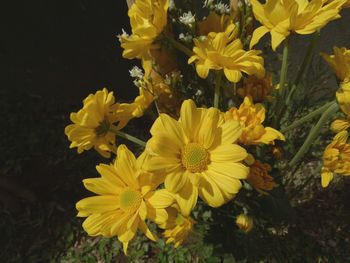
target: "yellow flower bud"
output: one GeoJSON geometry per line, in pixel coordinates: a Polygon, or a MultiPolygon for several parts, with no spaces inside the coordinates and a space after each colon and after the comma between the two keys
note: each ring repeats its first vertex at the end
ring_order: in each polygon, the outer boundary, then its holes
{"type": "Polygon", "coordinates": [[[236,224],[240,230],[246,233],[250,232],[253,227],[254,223],[253,224],[253,219],[249,216],[244,214],[240,214],[236,219],[236,224]]]}

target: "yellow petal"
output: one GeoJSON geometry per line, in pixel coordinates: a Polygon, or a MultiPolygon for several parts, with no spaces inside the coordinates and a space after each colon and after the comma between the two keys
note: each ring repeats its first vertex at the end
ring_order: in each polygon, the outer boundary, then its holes
{"type": "Polygon", "coordinates": [[[145,222],[141,221],[139,223],[140,230],[151,240],[156,242],[158,239],[156,235],[150,231],[148,227],[145,222]]]}
{"type": "Polygon", "coordinates": [[[115,196],[95,196],[91,197],[88,197],[83,199],[78,202],[77,201],[76,207],[78,211],[84,211],[92,213],[101,213],[103,212],[115,210],[119,208],[119,202],[117,197],[115,196]]]}
{"type": "Polygon", "coordinates": [[[202,199],[210,206],[214,207],[218,207],[224,204],[225,203],[225,199],[220,189],[217,185],[212,179],[212,178],[208,176],[207,172],[203,172],[200,182],[199,190],[199,194],[201,198],[202,199]]]}
{"type": "Polygon", "coordinates": [[[236,144],[224,144],[217,147],[210,152],[210,159],[215,162],[225,162],[227,161],[236,162],[244,160],[246,158],[247,154],[246,150],[240,146],[236,144]]]}
{"type": "Polygon", "coordinates": [[[156,191],[155,191],[153,195],[147,200],[150,205],[157,209],[158,208],[166,208],[171,206],[175,201],[175,199],[174,194],[165,189],[161,189],[156,191]]]}
{"type": "Polygon", "coordinates": [[[179,192],[183,188],[187,181],[187,176],[183,175],[185,174],[185,171],[181,168],[178,169],[170,173],[166,176],[164,184],[166,189],[173,193],[175,193],[179,192]]]}
{"type": "Polygon", "coordinates": [[[238,179],[246,179],[248,175],[249,171],[249,168],[244,165],[240,163],[228,162],[222,163],[221,161],[220,163],[212,162],[209,166],[208,168],[214,172],[227,176],[232,177],[238,179]]]}
{"type": "Polygon", "coordinates": [[[216,183],[225,196],[237,194],[240,189],[242,185],[240,181],[241,180],[239,180],[233,176],[229,176],[226,174],[219,173],[214,170],[210,169],[209,168],[206,172],[207,177],[209,177],[212,181],[216,183]]]}
{"type": "Polygon", "coordinates": [[[192,210],[195,206],[197,202],[198,194],[198,188],[194,186],[193,186],[188,180],[186,184],[179,193],[175,195],[175,197],[178,203],[181,213],[185,216],[189,216],[192,210]]]}
{"type": "Polygon", "coordinates": [[[249,47],[251,50],[253,46],[257,44],[260,39],[268,32],[269,32],[269,29],[264,26],[262,26],[258,27],[258,28],[254,30],[250,43],[249,47]]]}
{"type": "Polygon", "coordinates": [[[323,188],[324,186],[324,188],[328,186],[330,182],[333,178],[333,173],[325,170],[323,169],[321,173],[321,183],[323,188]]]}

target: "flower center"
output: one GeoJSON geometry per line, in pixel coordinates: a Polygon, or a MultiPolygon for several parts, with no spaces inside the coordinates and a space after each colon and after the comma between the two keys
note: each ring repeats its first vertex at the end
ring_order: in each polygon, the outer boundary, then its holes
{"type": "Polygon", "coordinates": [[[110,124],[106,119],[101,122],[100,122],[99,126],[95,128],[95,132],[98,137],[106,135],[108,133],[110,126],[110,124]]]}
{"type": "Polygon", "coordinates": [[[182,163],[185,168],[191,172],[195,173],[204,171],[207,167],[207,165],[210,161],[209,156],[210,158],[209,153],[202,145],[195,143],[188,143],[184,148],[182,152],[182,163]]]}
{"type": "Polygon", "coordinates": [[[120,194],[119,199],[119,204],[121,209],[125,212],[133,212],[138,209],[140,205],[142,200],[142,196],[140,192],[135,190],[130,189],[126,189],[120,194]]]}

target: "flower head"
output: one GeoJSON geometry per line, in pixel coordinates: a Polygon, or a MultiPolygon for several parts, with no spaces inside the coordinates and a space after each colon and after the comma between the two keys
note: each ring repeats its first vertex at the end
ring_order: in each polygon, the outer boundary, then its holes
{"type": "Polygon", "coordinates": [[[189,216],[185,216],[180,213],[177,209],[173,207],[170,207],[167,209],[169,218],[168,219],[166,223],[159,227],[166,229],[163,233],[164,237],[167,239],[166,242],[167,244],[172,243],[174,243],[174,247],[176,248],[182,244],[187,238],[190,233],[191,233],[193,226],[196,222],[189,216]]]}
{"type": "Polygon", "coordinates": [[[235,120],[240,122],[243,127],[243,132],[239,139],[239,142],[246,145],[263,143],[264,144],[274,144],[274,140],[286,140],[282,133],[270,127],[264,127],[262,124],[265,119],[265,109],[262,104],[253,104],[253,103],[250,97],[245,97],[243,102],[238,109],[234,107],[225,113],[225,120],[235,120]]]}
{"type": "Polygon", "coordinates": [[[182,215],[188,216],[196,204],[198,195],[208,204],[213,207],[218,207],[231,200],[241,187],[240,179],[245,179],[248,174],[248,168],[241,163],[247,156],[246,150],[234,143],[241,136],[241,128],[238,122],[233,120],[224,122],[219,111],[215,108],[206,109],[202,108],[197,108],[192,100],[185,100],[182,105],[178,121],[165,114],[161,114],[151,128],[152,137],[148,142],[146,148],[152,157],[145,165],[147,170],[160,177],[165,176],[164,181],[166,189],[174,194],[182,215]]]}
{"type": "Polygon", "coordinates": [[[186,12],[188,13],[185,12],[182,16],[179,17],[180,24],[181,23],[191,28],[192,28],[195,22],[195,15],[192,14],[191,11],[186,12]]]}
{"type": "Polygon", "coordinates": [[[102,177],[96,178],[91,178],[83,180],[84,186],[89,190],[98,195],[80,200],[76,205],[79,217],[87,217],[83,223],[83,228],[89,235],[93,236],[100,235],[108,237],[117,236],[119,240],[123,243],[124,253],[127,253],[128,244],[133,238],[139,228],[150,240],[156,240],[156,236],[149,230],[145,222],[146,217],[160,224],[165,222],[168,218],[167,212],[163,209],[155,208],[149,200],[154,195],[154,191],[158,185],[154,183],[149,175],[142,170],[142,165],[145,159],[145,154],[141,155],[137,160],[134,156],[124,145],[119,145],[117,152],[117,157],[114,163],[110,165],[100,164],[96,168],[102,177]]]}
{"type": "Polygon", "coordinates": [[[326,148],[323,155],[323,166],[321,172],[321,182],[323,187],[327,187],[333,178],[334,173],[349,176],[350,174],[350,145],[347,141],[348,139],[348,131],[342,131],[335,136],[332,141],[326,148]]]}
{"type": "Polygon", "coordinates": [[[158,46],[153,43],[163,30],[167,23],[167,12],[169,1],[167,0],[136,0],[129,10],[128,14],[130,21],[132,32],[130,36],[121,35],[121,45],[124,50],[123,53],[123,57],[131,59],[134,58],[150,59],[150,49],[158,46]]]}
{"type": "Polygon", "coordinates": [[[70,148],[77,147],[78,153],[82,153],[84,150],[88,150],[94,147],[103,157],[110,157],[110,152],[115,151],[115,133],[111,132],[109,128],[122,129],[126,124],[126,117],[123,113],[117,114],[120,105],[116,103],[112,92],[108,92],[106,88],[102,90],[98,91],[94,94],[90,94],[83,102],[83,108],[76,112],[71,113],[70,118],[73,124],[68,125],[65,129],[65,133],[70,141],[71,141],[70,148]],[[116,126],[113,124],[119,122],[116,126]]]}
{"type": "Polygon", "coordinates": [[[266,33],[270,32],[272,40],[271,39],[273,51],[279,46],[282,41],[288,37],[290,33],[294,32],[298,34],[310,34],[325,26],[329,22],[340,17],[339,13],[346,0],[336,0],[329,2],[322,0],[290,0],[286,1],[282,0],[267,0],[265,4],[261,4],[258,0],[251,0],[254,16],[263,25],[254,31],[251,41],[250,47],[254,46],[266,33]]]}
{"type": "Polygon", "coordinates": [[[202,78],[207,78],[210,69],[217,70],[223,70],[227,79],[232,82],[238,82],[241,78],[243,72],[249,75],[256,75],[259,77],[263,77],[265,73],[263,57],[259,56],[261,52],[257,50],[253,50],[247,51],[243,50],[243,46],[240,39],[237,38],[238,31],[234,24],[229,24],[224,32],[214,33],[216,32],[210,32],[206,38],[202,41],[198,39],[194,39],[195,45],[193,49],[194,55],[189,58],[188,63],[190,64],[195,62],[197,74],[202,78]]]}
{"type": "Polygon", "coordinates": [[[343,47],[344,48],[333,47],[334,54],[332,55],[328,55],[324,53],[321,53],[322,58],[323,57],[333,70],[339,79],[341,81],[345,81],[345,79],[350,79],[350,50],[343,47]]]}
{"type": "Polygon", "coordinates": [[[265,163],[261,163],[260,161],[256,160],[250,167],[250,171],[248,176],[247,179],[248,183],[254,187],[258,192],[265,194],[267,194],[266,191],[270,191],[270,190],[279,185],[274,182],[273,178],[269,175],[269,172],[271,172],[271,167],[269,164],[265,163]]]}
{"type": "Polygon", "coordinates": [[[272,75],[271,73],[267,73],[264,78],[258,78],[255,76],[249,76],[245,79],[244,77],[243,86],[244,87],[238,88],[237,93],[243,98],[247,96],[250,96],[253,100],[255,102],[262,102],[267,99],[271,99],[270,93],[271,94],[273,90],[272,79],[272,75]]]}
{"type": "Polygon", "coordinates": [[[241,214],[237,216],[236,220],[236,224],[240,230],[241,230],[246,233],[250,232],[253,227],[254,223],[253,224],[253,220],[250,216],[243,214],[241,214]]]}

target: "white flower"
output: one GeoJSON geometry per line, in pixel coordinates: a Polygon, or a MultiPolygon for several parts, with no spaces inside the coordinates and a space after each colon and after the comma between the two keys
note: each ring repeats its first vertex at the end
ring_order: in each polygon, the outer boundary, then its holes
{"type": "Polygon", "coordinates": [[[215,10],[221,14],[228,14],[230,13],[230,9],[229,5],[225,4],[221,2],[217,3],[215,6],[215,10]]]}
{"type": "Polygon", "coordinates": [[[204,7],[209,7],[213,4],[214,0],[205,0],[203,6],[204,7]]]}
{"type": "Polygon", "coordinates": [[[144,75],[142,70],[139,67],[135,66],[130,70],[129,69],[130,76],[134,78],[141,79],[142,79],[144,75]]]}
{"type": "Polygon", "coordinates": [[[180,23],[181,23],[190,27],[191,28],[195,22],[195,17],[191,12],[190,10],[189,12],[185,13],[181,16],[179,18],[180,23]]]}
{"type": "Polygon", "coordinates": [[[175,9],[176,8],[175,5],[174,0],[169,0],[169,5],[168,10],[171,11],[175,9]]]}
{"type": "Polygon", "coordinates": [[[122,43],[122,37],[129,37],[129,35],[122,27],[122,34],[118,34],[117,37],[120,43],[122,43]]]}
{"type": "Polygon", "coordinates": [[[190,42],[188,43],[192,42],[193,36],[187,33],[186,34],[186,35],[182,33],[180,33],[179,36],[179,40],[186,42],[190,42]]]}

